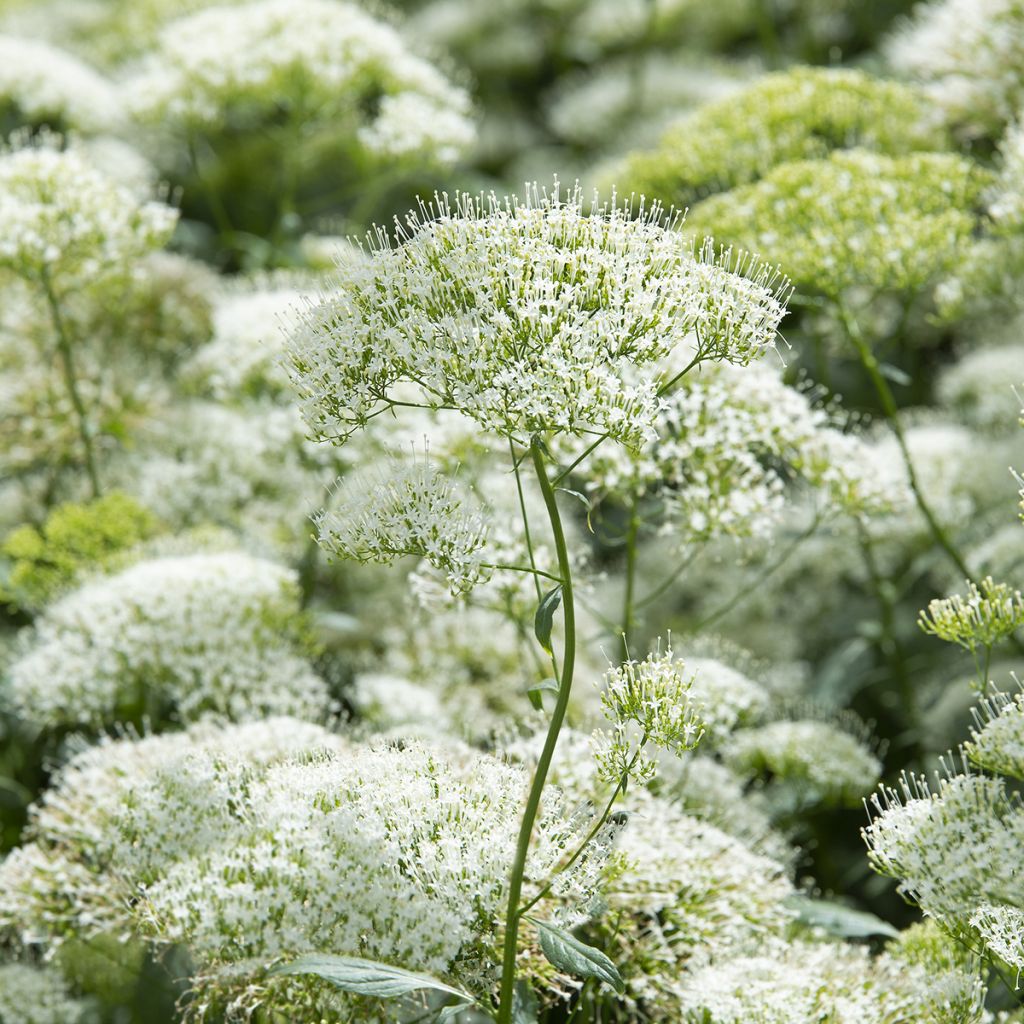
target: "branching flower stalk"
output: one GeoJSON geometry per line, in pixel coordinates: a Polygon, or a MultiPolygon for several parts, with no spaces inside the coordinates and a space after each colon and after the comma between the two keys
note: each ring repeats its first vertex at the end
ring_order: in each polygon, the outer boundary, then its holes
{"type": "MultiPolygon", "coordinates": [[[[745,365],[773,346],[787,290],[775,272],[725,250],[696,249],[663,221],[662,210],[584,201],[578,190],[561,196],[556,186],[553,196],[533,187],[525,200],[439,196],[398,227],[398,246],[383,230],[371,237],[368,258],[343,265],[331,293],[305,315],[287,354],[307,425],[315,437],[336,444],[371,426],[381,414],[411,409],[430,416],[451,410],[509,448],[522,522],[523,551],[491,545],[489,514],[428,459],[411,468],[396,459],[377,480],[344,479],[329,509],[317,516],[321,545],[343,557],[389,564],[401,557],[418,557],[443,577],[457,599],[501,571],[532,575],[539,602],[534,624],[538,641],[552,661],[556,699],[526,796],[503,902],[501,974],[496,1011],[497,1024],[512,1022],[521,922],[547,891],[523,897],[531,846],[543,811],[545,788],[572,692],[578,643],[573,572],[555,489],[605,442],[636,450],[654,438],[664,396],[697,363],[708,360],[745,365]],[[557,565],[542,568],[529,521],[521,469],[529,458],[546,512],[557,565]],[[560,660],[551,641],[552,619],[560,603],[563,627],[560,660]],[[567,438],[585,451],[556,449],[555,442],[567,438]],[[556,585],[544,596],[542,580],[556,585]]],[[[631,770],[643,782],[654,769],[641,755],[647,740],[678,753],[690,749],[701,733],[679,665],[657,662],[621,668],[634,683],[616,714],[603,777],[615,789],[596,832],[569,859],[572,867],[605,824],[631,770]]],[[[640,522],[634,510],[633,548],[640,522]]]]}

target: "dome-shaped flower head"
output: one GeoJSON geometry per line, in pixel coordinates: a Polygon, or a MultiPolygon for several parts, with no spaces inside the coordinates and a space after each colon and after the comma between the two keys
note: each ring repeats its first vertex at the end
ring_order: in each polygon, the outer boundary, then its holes
{"type": "Polygon", "coordinates": [[[114,87],[97,72],[73,55],[39,40],[0,34],[0,109],[14,124],[36,126],[45,124],[55,129],[73,129],[89,133],[117,128],[120,118],[120,107],[114,87]]]}
{"type": "Polygon", "coordinates": [[[59,150],[49,143],[0,154],[0,268],[34,281],[48,279],[59,292],[128,274],[138,259],[163,245],[173,230],[177,212],[160,202],[140,200],[133,192],[100,172],[76,149],[59,150]]]}
{"type": "Polygon", "coordinates": [[[661,364],[674,349],[686,345],[695,357],[743,363],[772,345],[785,308],[774,273],[753,265],[748,276],[735,272],[732,254],[692,249],[655,208],[634,210],[613,201],[585,203],[578,189],[564,196],[556,188],[552,196],[531,188],[524,200],[443,196],[407,219],[395,248],[379,230],[368,261],[342,268],[337,290],[309,313],[290,345],[291,370],[310,429],[321,439],[341,439],[382,411],[401,405],[456,408],[499,436],[523,439],[535,435],[602,433],[632,445],[651,435],[664,379],[661,364]]]}
{"type": "Polygon", "coordinates": [[[469,98],[430,63],[415,55],[396,30],[355,5],[329,0],[259,0],[253,4],[213,6],[169,23],[139,74],[130,81],[131,108],[141,121],[154,123],[166,131],[203,135],[229,128],[242,132],[285,122],[299,125],[304,135],[325,127],[362,148],[363,159],[392,160],[410,156],[442,165],[452,163],[473,140],[474,130],[469,114],[469,98]]]}

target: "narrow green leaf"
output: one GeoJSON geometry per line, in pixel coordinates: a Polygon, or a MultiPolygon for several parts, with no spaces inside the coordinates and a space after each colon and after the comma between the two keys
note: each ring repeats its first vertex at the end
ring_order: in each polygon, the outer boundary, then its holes
{"type": "Polygon", "coordinates": [[[532,705],[537,710],[542,710],[543,705],[542,700],[542,696],[543,692],[552,692],[557,695],[560,689],[557,680],[550,677],[542,680],[529,688],[527,692],[532,705]]]}
{"type": "Polygon", "coordinates": [[[548,654],[552,654],[551,637],[554,614],[561,602],[562,588],[560,583],[547,593],[540,602],[535,617],[535,634],[542,647],[548,654]]]}
{"type": "Polygon", "coordinates": [[[529,918],[539,931],[541,949],[550,963],[562,972],[585,978],[594,978],[611,986],[618,992],[624,991],[624,983],[614,963],[601,951],[584,943],[565,931],[549,923],[529,918]]]}
{"type": "Polygon", "coordinates": [[[804,924],[822,928],[831,935],[848,938],[858,938],[878,935],[895,938],[900,933],[892,925],[870,913],[857,910],[836,902],[815,899],[797,895],[785,900],[786,905],[795,910],[799,921],[804,924]]]}
{"type": "Polygon", "coordinates": [[[883,377],[893,382],[902,386],[906,386],[912,384],[912,378],[903,370],[889,363],[884,362],[879,364],[879,370],[883,377]]]}
{"type": "Polygon", "coordinates": [[[289,963],[277,966],[268,972],[268,976],[311,974],[321,977],[345,991],[360,995],[382,998],[394,998],[419,990],[430,989],[454,996],[464,1002],[473,1002],[473,997],[428,975],[410,971],[388,964],[362,958],[322,954],[307,954],[289,963]]]}
{"type": "Polygon", "coordinates": [[[592,501],[585,495],[579,491],[563,487],[557,487],[556,490],[570,495],[578,499],[584,506],[586,510],[587,521],[587,525],[589,532],[594,533],[591,520],[591,516],[593,509],[592,501]]]}

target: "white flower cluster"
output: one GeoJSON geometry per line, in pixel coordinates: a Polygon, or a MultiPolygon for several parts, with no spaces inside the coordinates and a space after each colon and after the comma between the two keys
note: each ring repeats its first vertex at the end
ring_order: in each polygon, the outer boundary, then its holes
{"type": "Polygon", "coordinates": [[[657,763],[644,753],[648,743],[679,756],[695,747],[704,733],[700,713],[689,692],[693,676],[669,645],[664,652],[652,653],[642,661],[629,660],[608,669],[601,697],[602,709],[612,728],[611,734],[595,733],[595,753],[602,778],[613,784],[630,777],[646,781],[654,777],[657,763]]]}
{"type": "Polygon", "coordinates": [[[342,478],[331,505],[315,516],[319,544],[329,552],[361,562],[393,563],[398,557],[411,556],[422,558],[444,574],[452,593],[463,593],[488,577],[491,571],[481,557],[487,534],[486,522],[478,512],[467,507],[453,480],[436,471],[427,456],[408,458],[391,457],[371,478],[355,472],[342,478]]]}
{"type": "Polygon", "coordinates": [[[1004,583],[997,583],[990,577],[985,577],[979,585],[969,581],[966,597],[956,594],[944,599],[933,599],[926,610],[920,614],[918,624],[924,632],[950,643],[955,643],[973,653],[978,647],[990,648],[1016,631],[1024,622],[1024,595],[1004,583]]]}
{"type": "Polygon", "coordinates": [[[85,585],[49,607],[29,632],[24,649],[8,670],[7,698],[24,718],[49,726],[82,724],[96,727],[149,714],[159,722],[169,714],[186,721],[208,712],[239,719],[277,713],[313,718],[325,716],[331,706],[325,685],[302,654],[302,627],[294,573],[270,562],[234,552],[151,559],[85,585]]]}
{"type": "Polygon", "coordinates": [[[289,117],[306,129],[312,124],[350,124],[350,132],[367,151],[379,159],[417,156],[451,164],[474,139],[467,94],[447,81],[435,67],[415,55],[393,28],[354,5],[333,0],[257,0],[252,3],[211,7],[166,25],[147,68],[127,83],[131,109],[139,119],[189,131],[214,129],[241,111],[271,114],[284,105],[289,117]]]}
{"type": "Polygon", "coordinates": [[[632,211],[616,203],[585,205],[580,193],[541,195],[534,188],[525,201],[459,198],[453,208],[446,197],[409,219],[409,232],[394,249],[381,233],[366,265],[340,268],[340,290],[310,314],[291,346],[292,371],[310,428],[323,439],[344,436],[387,407],[405,402],[432,407],[456,407],[502,437],[596,430],[633,445],[650,434],[658,407],[656,366],[675,346],[697,344],[704,356],[744,363],[773,345],[784,308],[771,273],[755,267],[752,280],[730,271],[731,254],[718,261],[711,251],[693,252],[677,233],[659,224],[660,211],[632,211]]]}
{"type": "Polygon", "coordinates": [[[983,990],[965,969],[938,970],[930,964],[918,964],[891,953],[872,959],[866,950],[827,942],[800,941],[784,946],[780,944],[763,954],[722,960],[696,973],[680,993],[677,1008],[683,1020],[709,1024],[807,1024],[823,1020],[833,1024],[889,1024],[911,1020],[918,1024],[980,1024],[985,1019],[983,990]]]}
{"type": "Polygon", "coordinates": [[[828,409],[815,405],[808,394],[783,382],[781,370],[762,359],[747,366],[707,365],[682,380],[677,388],[665,397],[656,424],[658,439],[636,451],[608,445],[597,450],[579,472],[589,491],[599,496],[613,494],[635,499],[650,493],[665,501],[665,529],[677,534],[681,544],[718,535],[768,535],[776,526],[792,492],[789,486],[796,479],[817,490],[828,508],[857,513],[884,510],[892,496],[880,487],[866,446],[857,436],[840,431],[828,409]]]}
{"type": "MultiPolygon", "coordinates": [[[[899,890],[955,934],[975,935],[998,956],[1008,945],[1004,928],[1024,907],[1024,890],[1019,869],[1019,854],[1024,838],[1024,811],[1019,798],[1001,777],[970,773],[965,766],[959,775],[950,771],[933,786],[921,777],[903,776],[899,791],[887,787],[872,797],[873,820],[863,832],[874,869],[899,880],[899,890]]],[[[1016,957],[1021,954],[1018,937],[1016,957]]]]}
{"type": "MultiPolygon", "coordinates": [[[[186,945],[197,965],[190,1016],[242,1020],[257,1005],[287,1014],[299,994],[322,1012],[338,998],[331,987],[315,980],[265,979],[272,962],[315,950],[369,957],[449,977],[483,995],[492,985],[493,942],[527,783],[526,771],[467,748],[432,750],[409,744],[402,749],[356,746],[311,726],[278,719],[248,726],[192,730],[183,736],[107,743],[73,758],[39,808],[30,827],[35,841],[20,848],[0,867],[0,925],[45,948],[112,927],[130,936],[186,945]],[[121,918],[121,924],[91,919],[94,889],[121,918]]],[[[538,823],[538,839],[528,864],[529,878],[544,881],[559,862],[578,827],[562,815],[557,795],[551,795],[538,823]]]]}
{"type": "Polygon", "coordinates": [[[210,342],[197,352],[183,371],[186,378],[204,386],[215,399],[222,401],[279,393],[287,387],[287,376],[279,364],[285,336],[296,326],[301,293],[293,287],[268,287],[227,293],[215,301],[213,312],[213,336],[210,342]]]}
{"type": "Polygon", "coordinates": [[[896,70],[921,82],[951,123],[971,135],[995,133],[1019,115],[1024,103],[1024,13],[1018,0],[939,0],[916,6],[913,20],[888,39],[887,59],[896,70]]]}
{"type": "Polygon", "coordinates": [[[327,460],[330,450],[306,442],[302,421],[296,410],[260,400],[237,408],[199,401],[172,406],[139,425],[136,450],[123,454],[111,472],[121,489],[133,495],[167,523],[179,528],[212,523],[225,526],[253,539],[260,549],[291,550],[305,543],[309,533],[308,513],[338,469],[327,460]]]}
{"type": "Polygon", "coordinates": [[[47,142],[0,154],[0,267],[36,281],[46,279],[59,294],[113,275],[129,274],[137,259],[166,242],[176,221],[177,213],[162,203],[142,200],[95,169],[77,149],[60,150],[47,142]]]}
{"type": "Polygon", "coordinates": [[[72,55],[41,41],[0,34],[0,109],[6,106],[13,107],[15,114],[30,124],[48,124],[51,128],[93,132],[108,130],[116,126],[120,118],[120,105],[114,87],[97,72],[72,55]]]}
{"type": "Polygon", "coordinates": [[[27,963],[10,962],[0,965],[0,1022],[11,1024],[78,1024],[91,1019],[89,1003],[72,996],[66,980],[56,968],[31,965],[27,963]]]}
{"type": "Polygon", "coordinates": [[[1015,341],[971,350],[942,372],[937,383],[937,398],[946,406],[956,411],[972,425],[994,433],[1004,433],[1010,425],[1014,424],[1020,408],[1020,402],[1014,392],[1011,382],[1024,382],[1024,354],[1019,343],[1015,341]]]}
{"type": "Polygon", "coordinates": [[[1024,691],[1020,691],[1013,697],[1000,691],[996,691],[981,700],[974,712],[975,726],[971,731],[971,741],[965,745],[965,752],[971,762],[985,770],[1024,781],[1024,691]]]}
{"type": "Polygon", "coordinates": [[[742,672],[715,658],[686,656],[685,664],[693,674],[688,691],[689,699],[698,709],[706,737],[705,743],[715,743],[734,731],[738,726],[749,724],[767,710],[769,695],[764,686],[754,681],[742,672]]]}
{"type": "Polygon", "coordinates": [[[625,972],[630,997],[648,1010],[661,1007],[662,1013],[651,1013],[654,1020],[678,1021],[678,992],[688,973],[728,957],[753,953],[772,940],[781,938],[794,916],[785,901],[795,892],[782,864],[751,851],[743,842],[639,790],[633,797],[633,812],[617,843],[624,871],[608,883],[604,893],[612,912],[605,921],[620,954],[613,957],[625,972]],[[629,916],[616,916],[619,909],[629,916]]]}
{"type": "Polygon", "coordinates": [[[723,751],[726,761],[735,772],[752,775],[763,774],[782,781],[788,788],[799,790],[796,795],[802,801],[858,804],[878,782],[882,773],[882,763],[857,737],[827,722],[811,720],[788,721],[784,720],[737,731],[731,736],[723,751]]]}

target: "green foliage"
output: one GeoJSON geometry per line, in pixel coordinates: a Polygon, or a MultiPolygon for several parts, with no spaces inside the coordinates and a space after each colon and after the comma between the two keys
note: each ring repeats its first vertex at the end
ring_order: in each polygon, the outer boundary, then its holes
{"type": "Polygon", "coordinates": [[[863,287],[877,292],[918,293],[957,265],[978,226],[977,209],[990,176],[965,158],[952,154],[922,153],[893,157],[859,150],[833,153],[826,158],[782,164],[759,181],[713,197],[695,207],[685,225],[699,236],[713,236],[717,242],[741,247],[782,268],[799,290],[837,298],[850,288],[863,287]]]}
{"type": "Polygon", "coordinates": [[[102,570],[115,564],[119,555],[160,532],[161,528],[156,518],[136,501],[123,493],[113,492],[92,502],[63,504],[54,509],[39,527],[24,525],[10,532],[0,547],[0,552],[8,562],[6,579],[0,589],[0,599],[28,610],[38,610],[71,585],[86,571],[102,570]]]}
{"type": "Polygon", "coordinates": [[[859,147],[890,155],[945,147],[945,133],[928,121],[929,108],[922,95],[911,87],[875,78],[859,71],[799,67],[763,77],[742,92],[703,106],[667,128],[656,148],[631,154],[613,176],[621,191],[636,192],[680,208],[713,193],[757,181],[785,162],[823,159],[834,151],[859,147]]]}

